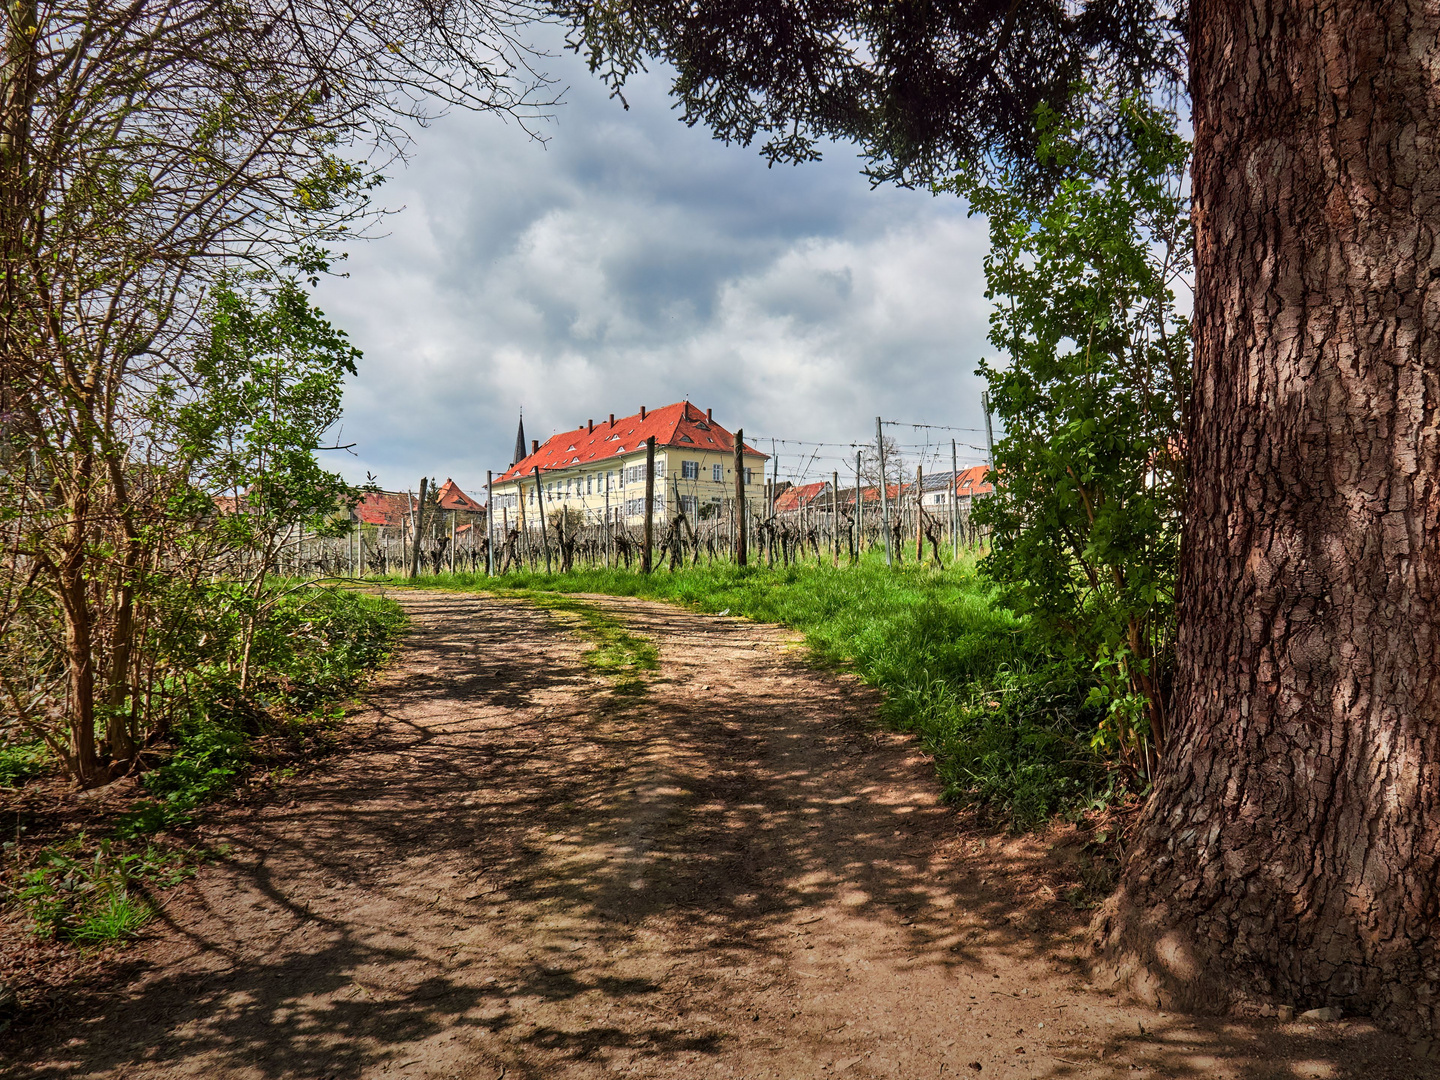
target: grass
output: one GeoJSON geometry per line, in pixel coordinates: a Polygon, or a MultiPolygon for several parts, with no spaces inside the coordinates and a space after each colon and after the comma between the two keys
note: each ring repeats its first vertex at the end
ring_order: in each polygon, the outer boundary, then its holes
{"type": "Polygon", "coordinates": [[[942,571],[912,564],[888,568],[874,555],[853,568],[810,563],[774,569],[719,563],[644,576],[630,571],[585,567],[567,575],[520,572],[496,580],[477,573],[423,577],[422,587],[524,596],[552,606],[561,594],[592,593],[661,599],[709,613],[724,613],[790,626],[802,632],[816,660],[851,670],[886,693],[882,717],[893,728],[916,731],[934,758],[948,799],[983,807],[1014,829],[1034,829],[1058,813],[1072,813],[1105,803],[1116,794],[1107,765],[1089,742],[1100,717],[1086,706],[1087,673],[1041,645],[1025,623],[995,602],[992,590],[967,561],[942,571]]]}
{"type": "Polygon", "coordinates": [[[152,889],[168,889],[194,874],[193,862],[204,853],[166,851],[152,845],[139,852],[121,852],[109,840],[102,840],[94,854],[86,855],[85,835],[81,834],[46,851],[33,867],[22,874],[12,894],[29,916],[36,934],[92,945],[111,943],[133,938],[155,914],[155,905],[147,894],[152,889]]]}
{"type": "Polygon", "coordinates": [[[14,743],[0,745],[0,787],[18,787],[28,780],[51,773],[55,766],[53,757],[43,741],[38,739],[23,739],[14,743]]]}

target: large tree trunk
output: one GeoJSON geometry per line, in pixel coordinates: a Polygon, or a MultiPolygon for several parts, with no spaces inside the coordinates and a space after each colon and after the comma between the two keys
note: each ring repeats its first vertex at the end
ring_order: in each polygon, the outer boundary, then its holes
{"type": "Polygon", "coordinates": [[[1197,262],[1195,384],[1187,523],[1183,554],[1175,730],[1120,892],[1096,925],[1118,968],[1176,1004],[1219,1003],[1228,988],[1299,1006],[1337,1005],[1409,1031],[1434,1031],[1440,1006],[1440,958],[1436,948],[1440,806],[1440,270],[1440,3],[1422,0],[1195,0],[1192,26],[1197,262]]]}

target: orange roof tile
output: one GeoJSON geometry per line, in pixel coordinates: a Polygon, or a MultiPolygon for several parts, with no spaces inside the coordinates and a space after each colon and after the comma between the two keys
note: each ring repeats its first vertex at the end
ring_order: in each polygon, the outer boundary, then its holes
{"type": "Polygon", "coordinates": [[[387,527],[399,527],[413,511],[414,498],[407,493],[373,492],[366,492],[354,508],[356,519],[365,524],[387,527]]]}
{"type": "Polygon", "coordinates": [[[775,502],[775,512],[780,513],[798,509],[809,505],[818,497],[828,492],[829,482],[818,482],[802,486],[790,488],[781,493],[775,502]]]}
{"type": "Polygon", "coordinates": [[[956,492],[960,495],[987,495],[993,493],[994,488],[985,478],[990,469],[986,464],[962,469],[956,477],[956,492]]]}
{"type": "Polygon", "coordinates": [[[474,512],[484,512],[484,507],[461,490],[452,479],[448,478],[437,490],[437,502],[441,509],[474,512]]]}
{"type": "MultiPolygon", "coordinates": [[[[646,412],[643,420],[638,414],[616,420],[612,426],[608,421],[595,425],[593,431],[583,427],[554,435],[531,454],[496,479],[496,484],[531,475],[537,466],[545,473],[603,460],[643,448],[648,437],[655,436],[657,447],[673,447],[734,453],[734,435],[687,401],[646,412]]],[[[746,443],[744,454],[764,460],[769,458],[746,443]]]]}

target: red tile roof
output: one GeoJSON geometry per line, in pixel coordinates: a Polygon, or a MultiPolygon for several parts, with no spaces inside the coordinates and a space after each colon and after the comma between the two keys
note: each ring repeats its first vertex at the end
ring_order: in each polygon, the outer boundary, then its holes
{"type": "Polygon", "coordinates": [[[993,485],[985,480],[989,467],[984,465],[970,467],[960,471],[956,478],[956,491],[959,496],[969,495],[980,496],[992,494],[994,490],[993,485]]]}
{"type": "Polygon", "coordinates": [[[408,493],[366,492],[354,509],[357,520],[365,524],[388,527],[400,527],[412,512],[415,499],[408,493]]]}
{"type": "Polygon", "coordinates": [[[461,490],[452,479],[448,478],[437,490],[437,502],[441,509],[474,512],[484,512],[484,507],[461,490]]]}
{"type": "MultiPolygon", "coordinates": [[[[644,447],[647,437],[654,435],[658,447],[673,447],[734,453],[734,436],[689,402],[679,402],[656,410],[649,410],[643,420],[638,414],[616,420],[613,426],[607,421],[596,425],[592,431],[584,427],[552,436],[540,448],[497,478],[495,482],[506,482],[532,474],[537,465],[544,473],[603,460],[644,447]]],[[[744,454],[764,460],[769,458],[746,444],[744,454]]]]}
{"type": "Polygon", "coordinates": [[[809,505],[818,497],[828,492],[829,486],[828,482],[819,482],[797,487],[793,487],[786,490],[776,499],[774,508],[776,513],[780,513],[798,509],[809,505]]]}

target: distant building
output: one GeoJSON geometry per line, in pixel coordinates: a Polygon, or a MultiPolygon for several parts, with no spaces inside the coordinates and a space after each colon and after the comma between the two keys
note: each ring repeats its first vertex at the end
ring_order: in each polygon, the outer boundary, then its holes
{"type": "Polygon", "coordinates": [[[963,469],[958,472],[939,472],[923,477],[922,503],[928,514],[943,511],[947,513],[951,498],[955,498],[962,513],[968,515],[974,498],[986,496],[993,493],[993,486],[985,479],[990,468],[984,464],[963,469]]]}
{"type": "Polygon", "coordinates": [[[831,486],[830,482],[818,482],[805,485],[788,487],[777,496],[774,503],[774,513],[781,514],[806,508],[819,503],[828,511],[831,486]]]}
{"type": "MultiPolygon", "coordinates": [[[[579,511],[587,522],[605,521],[608,508],[610,522],[640,522],[644,514],[647,436],[655,436],[655,513],[657,520],[678,506],[693,520],[719,513],[734,500],[734,435],[688,401],[653,410],[642,409],[633,416],[593,423],[553,436],[542,445],[532,441],[531,452],[492,482],[492,505],[496,516],[506,513],[512,524],[518,523],[521,507],[528,526],[535,527],[539,510],[534,471],[539,467],[545,517],[559,509],[579,511]]],[[[768,456],[746,445],[743,449],[747,503],[755,513],[764,504],[763,467],[768,456]]]]}

